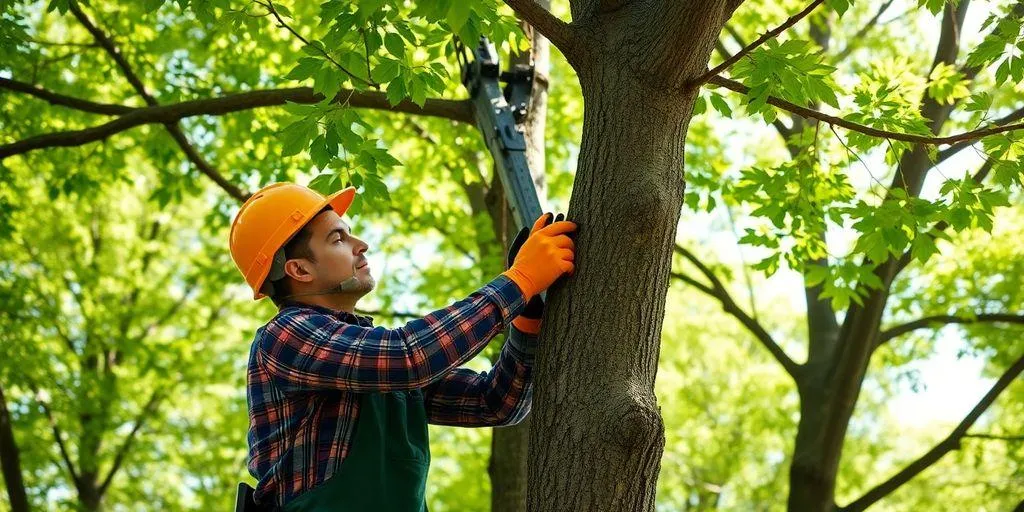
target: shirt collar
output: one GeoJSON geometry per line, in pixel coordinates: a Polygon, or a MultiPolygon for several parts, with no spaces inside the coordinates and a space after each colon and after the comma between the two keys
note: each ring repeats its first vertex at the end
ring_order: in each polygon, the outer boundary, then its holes
{"type": "Polygon", "coordinates": [[[373,326],[373,317],[357,315],[346,311],[336,310],[323,306],[297,302],[293,301],[287,301],[281,309],[281,311],[291,308],[307,309],[315,311],[319,313],[333,316],[344,322],[364,326],[373,326]]]}

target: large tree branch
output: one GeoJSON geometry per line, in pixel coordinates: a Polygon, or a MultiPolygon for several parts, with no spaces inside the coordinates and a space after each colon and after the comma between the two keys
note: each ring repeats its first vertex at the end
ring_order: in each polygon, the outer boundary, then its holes
{"type": "Polygon", "coordinates": [[[0,88],[2,88],[27,94],[43,100],[53,105],[66,107],[85,112],[106,115],[122,115],[132,112],[135,108],[121,105],[98,103],[56,93],[31,84],[6,78],[0,77],[0,88]]]}
{"type": "Polygon", "coordinates": [[[0,384],[0,467],[7,490],[8,499],[12,512],[29,512],[29,505],[21,467],[19,447],[14,436],[13,425],[4,394],[2,384],[0,384]]]}
{"type": "MultiPolygon", "coordinates": [[[[893,132],[874,128],[856,123],[833,116],[780,99],[770,96],[766,102],[802,117],[814,119],[836,126],[873,136],[895,140],[931,145],[951,144],[962,141],[973,141],[986,136],[1015,130],[1024,129],[1024,123],[999,126],[990,126],[985,128],[948,136],[930,136],[893,132]]],[[[708,83],[720,86],[744,94],[750,89],[737,81],[717,76],[709,79],[708,83]]]]}
{"type": "Polygon", "coordinates": [[[989,391],[950,434],[933,448],[899,472],[884,482],[873,488],[861,497],[841,509],[844,512],[858,512],[863,510],[880,500],[938,461],[947,453],[959,448],[961,439],[966,435],[968,430],[975,422],[992,404],[999,395],[1024,369],[1024,356],[1021,356],[997,381],[989,391]]]}
{"type": "Polygon", "coordinates": [[[734,55],[688,84],[689,87],[695,87],[707,82],[712,77],[718,75],[765,42],[777,36],[811,13],[816,8],[824,2],[824,0],[815,0],[810,4],[804,10],[791,17],[774,29],[767,32],[753,42],[747,45],[734,55]]]}
{"type": "MultiPolygon", "coordinates": [[[[219,97],[188,101],[154,107],[140,108],[104,124],[85,129],[45,134],[0,146],[0,159],[39,149],[54,147],[71,147],[102,140],[121,132],[144,124],[165,124],[196,116],[214,116],[269,106],[278,106],[287,103],[313,104],[323,100],[323,96],[315,93],[311,87],[299,87],[253,91],[231,94],[219,97]]],[[[350,107],[383,110],[444,118],[472,124],[472,105],[466,100],[428,99],[422,108],[408,100],[393,106],[389,104],[383,92],[343,90],[332,99],[333,103],[347,103],[350,107]]]]}
{"type": "Polygon", "coordinates": [[[722,304],[724,310],[738,319],[768,350],[790,375],[796,380],[801,370],[801,366],[794,362],[776,342],[763,326],[757,321],[744,312],[730,295],[722,282],[709,267],[699,260],[695,255],[685,248],[676,244],[674,251],[681,255],[689,261],[711,282],[711,286],[703,285],[689,276],[673,273],[673,276],[697,288],[703,292],[719,300],[722,304]]]}
{"type": "Polygon", "coordinates": [[[928,316],[909,322],[891,327],[881,332],[878,343],[883,343],[895,337],[920,329],[932,327],[937,325],[987,323],[1001,323],[1024,324],[1024,315],[1004,313],[1000,314],[979,314],[972,318],[952,315],[936,315],[928,316]]]}
{"type": "Polygon", "coordinates": [[[111,467],[99,487],[98,494],[102,496],[104,494],[116,473],[120,468],[138,433],[145,423],[148,418],[154,414],[158,406],[164,395],[154,391],[145,405],[135,419],[133,427],[117,451],[111,467]]]}
{"type": "Polygon", "coordinates": [[[574,53],[578,48],[579,42],[573,26],[560,20],[534,0],[504,0],[507,5],[513,9],[519,18],[527,23],[549,40],[564,54],[574,53]]]}

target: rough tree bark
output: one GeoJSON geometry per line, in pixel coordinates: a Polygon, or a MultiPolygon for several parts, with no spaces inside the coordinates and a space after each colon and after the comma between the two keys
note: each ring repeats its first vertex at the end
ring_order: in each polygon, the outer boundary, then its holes
{"type": "Polygon", "coordinates": [[[656,483],[664,442],[664,429],[653,391],[675,235],[683,198],[683,154],[685,135],[698,90],[688,84],[706,71],[709,55],[723,25],[738,1],[572,2],[573,24],[563,23],[528,1],[508,3],[559,47],[579,75],[585,107],[579,162],[568,217],[578,224],[575,276],[552,286],[540,343],[529,446],[528,510],[543,511],[629,511],[654,509],[656,483]]]}

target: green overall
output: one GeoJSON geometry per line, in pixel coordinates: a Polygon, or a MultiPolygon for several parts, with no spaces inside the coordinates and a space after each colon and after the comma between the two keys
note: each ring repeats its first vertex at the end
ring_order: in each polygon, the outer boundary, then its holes
{"type": "Polygon", "coordinates": [[[425,487],[430,458],[426,413],[421,390],[405,392],[363,394],[349,452],[336,472],[320,485],[300,495],[284,507],[285,512],[426,512],[425,487]]]}

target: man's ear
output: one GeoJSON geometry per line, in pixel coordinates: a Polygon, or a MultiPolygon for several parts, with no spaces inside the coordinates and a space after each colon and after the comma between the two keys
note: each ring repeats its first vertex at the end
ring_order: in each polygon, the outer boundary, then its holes
{"type": "Polygon", "coordinates": [[[289,276],[293,279],[300,282],[309,282],[313,280],[313,274],[310,272],[309,263],[306,259],[291,259],[286,261],[284,266],[285,274],[289,276]]]}

